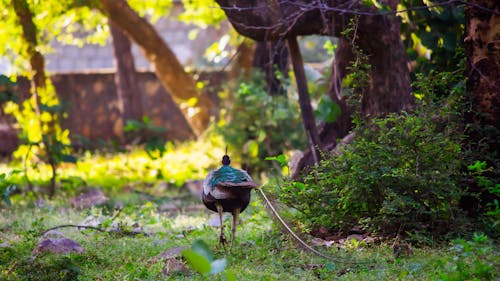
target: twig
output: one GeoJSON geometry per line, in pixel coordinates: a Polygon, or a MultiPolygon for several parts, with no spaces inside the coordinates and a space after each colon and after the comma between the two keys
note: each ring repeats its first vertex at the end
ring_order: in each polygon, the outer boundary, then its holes
{"type": "Polygon", "coordinates": [[[92,226],[78,225],[70,224],[66,224],[64,225],[59,225],[48,229],[42,232],[40,235],[43,235],[50,231],[62,228],[66,228],[70,227],[79,228],[90,229],[98,231],[104,233],[110,233],[121,234],[127,236],[134,236],[140,234],[142,234],[146,236],[150,236],[152,234],[150,233],[140,232],[130,231],[118,229],[114,229],[108,230],[97,227],[92,226]]]}
{"type": "Polygon", "coordinates": [[[50,231],[62,228],[74,227],[77,228],[82,228],[96,230],[100,232],[107,232],[107,231],[101,228],[92,226],[78,225],[70,224],[66,224],[64,225],[59,225],[48,229],[42,232],[40,235],[43,235],[50,231]]]}

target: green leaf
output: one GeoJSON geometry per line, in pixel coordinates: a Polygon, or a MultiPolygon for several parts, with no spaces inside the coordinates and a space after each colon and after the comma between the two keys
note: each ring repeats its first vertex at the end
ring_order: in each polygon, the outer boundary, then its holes
{"type": "Polygon", "coordinates": [[[304,191],[306,187],[304,183],[300,182],[293,182],[294,187],[302,191],[304,191]]]}
{"type": "Polygon", "coordinates": [[[224,258],[215,260],[211,263],[211,267],[210,274],[216,274],[222,272],[227,266],[227,260],[224,258]]]}
{"type": "Polygon", "coordinates": [[[2,85],[15,86],[16,84],[15,82],[11,81],[9,77],[2,74],[0,74],[0,85],[2,85]]]}
{"type": "Polygon", "coordinates": [[[53,113],[57,112],[61,112],[63,111],[63,107],[60,104],[56,105],[49,106],[45,104],[40,104],[39,107],[41,111],[44,111],[53,113]]]}
{"type": "Polygon", "coordinates": [[[226,280],[229,281],[236,281],[237,279],[236,275],[234,274],[235,273],[229,270],[227,270],[226,273],[226,280]]]}
{"type": "Polygon", "coordinates": [[[484,170],[487,166],[487,165],[486,161],[476,161],[474,164],[470,165],[467,167],[469,171],[475,171],[480,172],[484,171],[484,170]]]}
{"type": "Polygon", "coordinates": [[[288,111],[286,109],[282,108],[278,108],[274,111],[273,112],[273,118],[277,120],[283,120],[288,118],[288,111]]]}
{"type": "Polygon", "coordinates": [[[17,187],[16,185],[8,185],[5,190],[4,189],[2,196],[3,194],[4,202],[9,206],[11,206],[11,203],[10,196],[16,191],[17,187]]]}
{"type": "Polygon", "coordinates": [[[209,260],[204,256],[191,249],[186,249],[181,252],[184,257],[192,269],[202,274],[206,274],[210,272],[211,270],[211,266],[209,260]]]}
{"type": "Polygon", "coordinates": [[[286,156],[282,154],[281,154],[277,156],[277,159],[276,159],[281,166],[287,166],[288,164],[288,162],[286,156]]]}
{"type": "Polygon", "coordinates": [[[282,154],[275,156],[266,157],[265,160],[270,161],[276,161],[283,167],[288,165],[288,162],[286,156],[282,154]]]}
{"type": "Polygon", "coordinates": [[[136,120],[128,120],[126,124],[124,128],[123,127],[124,132],[137,132],[144,128],[144,125],[140,122],[136,120]]]}
{"type": "Polygon", "coordinates": [[[212,262],[214,259],[213,255],[207,244],[202,240],[196,240],[193,244],[191,248],[194,251],[199,254],[203,256],[210,262],[212,262]]]}
{"type": "Polygon", "coordinates": [[[327,122],[333,122],[337,120],[341,113],[341,109],[340,108],[329,96],[325,95],[324,95],[318,104],[316,111],[316,116],[320,121],[327,122]]]}

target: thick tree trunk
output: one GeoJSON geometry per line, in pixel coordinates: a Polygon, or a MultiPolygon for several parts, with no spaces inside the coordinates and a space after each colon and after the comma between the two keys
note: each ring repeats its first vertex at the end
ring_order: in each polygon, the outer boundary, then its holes
{"type": "Polygon", "coordinates": [[[355,59],[355,55],[352,50],[352,46],[349,41],[344,38],[339,38],[337,49],[335,51],[335,58],[332,63],[332,71],[328,91],[329,96],[340,108],[341,114],[334,122],[321,124],[320,131],[320,139],[325,145],[325,149],[330,150],[336,146],[337,140],[342,138],[347,135],[352,128],[352,120],[351,116],[353,109],[348,106],[342,93],[342,81],[348,73],[348,68],[353,60],[355,59]]]}
{"type": "Polygon", "coordinates": [[[367,57],[371,68],[369,75],[371,79],[369,85],[369,89],[365,91],[362,102],[362,113],[365,115],[377,115],[409,109],[413,103],[413,97],[411,94],[406,52],[401,38],[400,25],[397,16],[374,16],[370,17],[360,17],[358,30],[359,38],[356,42],[367,57]]]}
{"type": "Polygon", "coordinates": [[[216,106],[213,100],[205,93],[199,93],[196,88],[196,84],[192,76],[188,74],[180,63],[175,55],[158,34],[152,25],[145,19],[141,17],[123,0],[102,0],[99,8],[107,15],[109,19],[123,30],[135,43],[139,45],[146,57],[152,64],[159,79],[167,90],[179,104],[194,98],[198,101],[193,108],[184,109],[183,111],[195,134],[198,135],[202,133],[216,112],[216,106]]]}
{"type": "Polygon", "coordinates": [[[114,132],[123,137],[123,125],[132,120],[141,120],[143,113],[143,106],[141,96],[137,82],[136,75],[136,71],[134,62],[134,58],[131,51],[131,43],[129,39],[114,23],[110,21],[109,24],[114,54],[116,70],[115,77],[115,81],[121,116],[122,126],[118,126],[122,129],[120,132],[114,132]]]}
{"type": "MultiPolygon", "coordinates": [[[[467,101],[469,110],[464,117],[467,124],[465,149],[472,152],[473,157],[472,161],[485,161],[489,168],[482,176],[497,182],[500,177],[500,43],[500,3],[495,0],[472,0],[465,10],[466,20],[465,49],[467,57],[467,81],[466,85],[467,101]]],[[[475,215],[486,212],[490,206],[495,206],[494,202],[500,199],[488,186],[481,184],[476,176],[472,176],[467,183],[468,194],[462,197],[460,201],[461,208],[467,211],[469,215],[475,215]]]]}
{"type": "Polygon", "coordinates": [[[243,41],[237,48],[236,54],[233,60],[229,75],[232,81],[237,81],[241,76],[245,77],[249,77],[252,69],[252,58],[254,51],[255,47],[255,43],[248,39],[244,39],[243,41]]]}
{"type": "MultiPolygon", "coordinates": [[[[378,115],[410,108],[413,102],[409,80],[409,73],[407,66],[405,49],[400,38],[400,28],[398,18],[393,15],[379,15],[377,9],[363,4],[359,1],[350,4],[348,10],[363,14],[358,16],[354,27],[349,25],[350,20],[354,18],[353,13],[345,13],[347,2],[334,0],[317,2],[303,0],[289,1],[259,0],[250,2],[238,0],[216,0],[228,17],[234,27],[239,33],[258,41],[280,40],[298,35],[309,35],[318,34],[336,36],[340,38],[340,44],[336,54],[333,71],[334,79],[331,84],[329,95],[340,106],[342,113],[339,119],[333,124],[323,124],[319,134],[320,140],[325,148],[330,149],[334,147],[338,139],[347,135],[352,125],[350,116],[352,112],[341,93],[342,80],[347,73],[347,68],[355,57],[352,44],[356,45],[368,59],[370,66],[368,88],[364,89],[360,113],[367,115],[378,115]],[[343,33],[348,27],[355,29],[353,39],[349,41],[343,38],[343,33]]],[[[310,151],[306,151],[298,165],[299,169],[314,162],[310,151]]],[[[395,9],[397,4],[396,0],[381,1],[395,9]]],[[[292,174],[298,175],[298,171],[292,174]]]]}
{"type": "Polygon", "coordinates": [[[468,6],[466,10],[466,17],[467,23],[465,43],[467,56],[468,75],[467,88],[472,106],[471,111],[466,117],[468,123],[479,129],[474,131],[470,137],[478,141],[486,138],[491,153],[497,153],[500,149],[500,56],[500,21],[499,10],[500,2],[493,0],[474,0],[470,2],[486,9],[479,9],[475,6],[468,6]]]}

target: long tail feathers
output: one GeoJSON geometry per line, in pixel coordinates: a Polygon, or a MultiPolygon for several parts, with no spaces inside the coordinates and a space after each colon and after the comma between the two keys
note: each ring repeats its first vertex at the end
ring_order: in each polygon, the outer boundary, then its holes
{"type": "Polygon", "coordinates": [[[261,188],[256,188],[260,193],[262,197],[273,213],[289,234],[300,243],[303,247],[317,255],[333,262],[351,264],[372,264],[372,262],[361,262],[349,261],[345,259],[336,258],[332,257],[320,252],[313,248],[301,239],[287,224],[282,218],[272,204],[264,192],[261,188]]]}

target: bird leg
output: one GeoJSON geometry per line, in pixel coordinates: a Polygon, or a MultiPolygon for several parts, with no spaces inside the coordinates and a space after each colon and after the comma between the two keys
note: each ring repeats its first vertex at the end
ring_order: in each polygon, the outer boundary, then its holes
{"type": "Polygon", "coordinates": [[[234,243],[235,237],[236,228],[238,221],[238,217],[240,212],[240,208],[235,208],[233,212],[233,213],[232,232],[230,246],[230,250],[231,252],[234,243]]]}
{"type": "Polygon", "coordinates": [[[220,232],[219,245],[225,248],[226,242],[226,240],[223,229],[224,228],[223,221],[223,208],[221,204],[216,203],[217,213],[218,211],[220,222],[220,232]]]}

